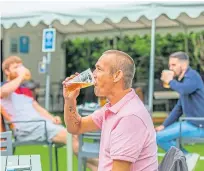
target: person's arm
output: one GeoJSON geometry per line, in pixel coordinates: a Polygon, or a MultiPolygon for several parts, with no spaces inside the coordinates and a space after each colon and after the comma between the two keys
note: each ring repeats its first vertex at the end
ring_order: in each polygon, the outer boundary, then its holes
{"type": "Polygon", "coordinates": [[[181,103],[180,98],[170,114],[169,115],[162,125],[164,125],[164,127],[166,127],[170,125],[176,121],[176,119],[177,121],[179,117],[183,114],[182,109],[181,103]]]}
{"type": "Polygon", "coordinates": [[[17,76],[18,74],[17,78],[14,79],[5,84],[1,87],[0,88],[0,98],[4,98],[8,96],[13,92],[20,86],[24,79],[27,72],[26,68],[24,67],[18,67],[17,71],[16,69],[17,76]]]}
{"type": "Polygon", "coordinates": [[[176,80],[175,79],[170,81],[170,83],[169,83],[171,88],[176,91],[180,94],[182,95],[189,94],[193,93],[198,87],[198,83],[196,78],[186,77],[185,76],[183,82],[180,82],[176,80]]]}
{"type": "Polygon", "coordinates": [[[33,102],[33,106],[36,110],[36,112],[37,110],[39,114],[45,118],[49,119],[54,122],[55,122],[55,117],[52,115],[45,109],[41,106],[40,106],[38,102],[34,100],[33,102]]]}
{"type": "Polygon", "coordinates": [[[81,117],[77,111],[76,108],[76,99],[66,99],[65,97],[64,112],[64,118],[68,132],[72,133],[73,134],[81,134],[87,132],[95,131],[99,130],[99,128],[95,123],[92,118],[91,115],[85,117],[81,117]]]}
{"type": "Polygon", "coordinates": [[[90,115],[86,117],[81,117],[77,111],[76,107],[77,105],[77,100],[76,100],[79,95],[80,91],[80,89],[77,89],[70,92],[67,92],[67,82],[71,79],[75,77],[78,73],[67,78],[63,81],[63,87],[64,105],[64,119],[66,126],[68,132],[74,134],[79,134],[77,135],[87,132],[96,131],[100,129],[98,125],[96,124],[92,118],[92,116],[90,115]]]}
{"type": "Polygon", "coordinates": [[[112,171],[130,171],[131,165],[132,163],[127,161],[117,160],[113,160],[113,164],[112,171]]]}
{"type": "Polygon", "coordinates": [[[18,88],[24,79],[24,76],[21,75],[19,76],[13,80],[5,84],[1,87],[0,88],[0,98],[4,98],[8,96],[18,88]]]}

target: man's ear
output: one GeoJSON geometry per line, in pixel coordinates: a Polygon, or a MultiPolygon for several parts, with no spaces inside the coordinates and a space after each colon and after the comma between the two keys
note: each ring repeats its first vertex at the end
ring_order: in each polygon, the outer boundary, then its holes
{"type": "Polygon", "coordinates": [[[114,80],[114,82],[116,82],[120,81],[123,77],[123,72],[121,70],[117,71],[113,76],[114,80]]]}
{"type": "Polygon", "coordinates": [[[182,61],[181,65],[182,69],[182,72],[185,72],[187,70],[188,66],[188,62],[186,61],[182,61]]]}

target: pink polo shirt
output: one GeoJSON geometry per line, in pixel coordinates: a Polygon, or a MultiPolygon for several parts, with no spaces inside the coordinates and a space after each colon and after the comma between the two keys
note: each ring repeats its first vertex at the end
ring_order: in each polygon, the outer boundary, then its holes
{"type": "Polygon", "coordinates": [[[129,93],[124,96],[121,100],[114,105],[107,104],[102,108],[96,111],[92,114],[92,118],[96,125],[102,130],[101,135],[100,149],[99,158],[99,164],[98,171],[112,171],[112,166],[113,160],[120,160],[132,162],[131,171],[157,171],[158,169],[157,152],[156,135],[150,114],[149,114],[144,105],[137,95],[133,89],[129,93]]]}

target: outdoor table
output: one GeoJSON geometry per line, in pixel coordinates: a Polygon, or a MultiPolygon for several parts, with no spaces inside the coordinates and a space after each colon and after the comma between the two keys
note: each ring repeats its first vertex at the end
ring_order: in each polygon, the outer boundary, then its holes
{"type": "Polygon", "coordinates": [[[154,98],[157,99],[162,100],[177,99],[179,98],[179,93],[178,93],[175,91],[155,91],[154,94],[154,98]]]}
{"type": "Polygon", "coordinates": [[[179,99],[179,93],[178,93],[175,91],[155,91],[154,94],[154,102],[155,106],[157,104],[165,104],[167,114],[168,112],[169,114],[169,108],[170,100],[177,99],[179,99]]]}
{"type": "Polygon", "coordinates": [[[0,156],[1,158],[1,171],[16,171],[14,170],[23,171],[42,171],[40,157],[40,155],[14,155],[10,156],[0,156]]]}

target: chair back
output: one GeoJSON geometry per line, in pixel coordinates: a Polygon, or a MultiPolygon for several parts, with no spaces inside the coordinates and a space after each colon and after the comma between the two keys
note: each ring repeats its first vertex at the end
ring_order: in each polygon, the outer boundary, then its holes
{"type": "MultiPolygon", "coordinates": [[[[90,132],[84,133],[79,136],[79,153],[84,151],[82,150],[84,149],[88,149],[92,147],[96,149],[97,150],[94,150],[97,153],[99,153],[100,139],[101,135],[101,131],[98,131],[94,132],[90,132]],[[83,148],[84,146],[85,148],[83,148]]],[[[79,114],[83,117],[93,113],[94,111],[94,109],[80,108],[78,110],[79,114]]],[[[92,150],[90,150],[90,154],[92,151],[92,150]]],[[[87,150],[86,152],[88,152],[87,150]]]]}
{"type": "MultiPolygon", "coordinates": [[[[96,109],[96,108],[91,109],[93,108],[78,108],[78,113],[83,117],[87,116],[93,113],[96,109]]],[[[94,139],[98,139],[98,138],[100,135],[100,131],[96,131],[98,132],[90,132],[82,134],[83,137],[86,138],[94,139]]]]}
{"type": "Polygon", "coordinates": [[[6,156],[11,155],[13,154],[12,139],[12,131],[9,131],[5,132],[1,132],[0,135],[0,140],[1,140],[0,142],[1,156],[6,156]]]}
{"type": "Polygon", "coordinates": [[[78,112],[83,118],[83,116],[87,116],[91,114],[96,110],[99,109],[99,106],[89,107],[91,106],[85,105],[83,106],[79,106],[78,108],[78,112]]]}

